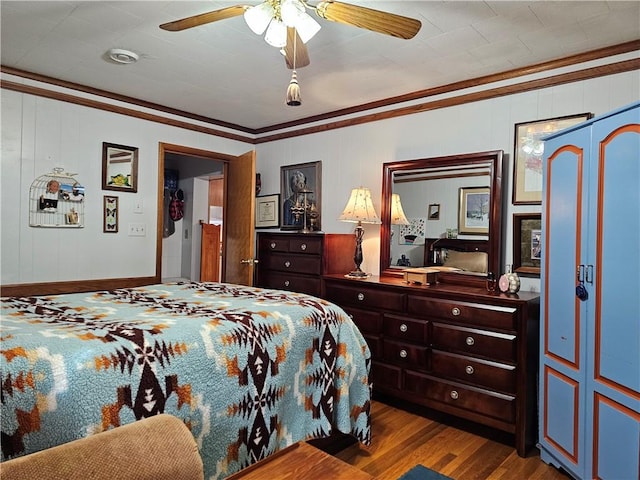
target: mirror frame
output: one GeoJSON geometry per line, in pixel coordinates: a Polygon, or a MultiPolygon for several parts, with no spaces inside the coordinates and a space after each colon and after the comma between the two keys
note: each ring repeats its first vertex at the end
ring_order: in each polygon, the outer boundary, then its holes
{"type": "MultiPolygon", "coordinates": [[[[502,227],[503,179],[502,175],[504,150],[496,150],[483,152],[409,160],[389,162],[383,164],[383,176],[381,208],[380,249],[380,276],[395,277],[403,277],[402,270],[390,268],[391,236],[391,195],[393,191],[393,177],[394,173],[406,170],[414,170],[424,168],[450,167],[454,165],[465,166],[474,166],[480,164],[488,164],[490,181],[490,209],[488,243],[488,271],[498,275],[502,261],[502,227]]],[[[454,273],[441,272],[437,275],[440,282],[466,284],[477,286],[485,286],[486,276],[463,275],[454,273]]]]}

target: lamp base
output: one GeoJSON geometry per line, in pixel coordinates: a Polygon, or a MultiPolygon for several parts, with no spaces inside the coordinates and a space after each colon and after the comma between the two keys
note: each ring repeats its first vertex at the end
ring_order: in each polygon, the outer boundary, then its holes
{"type": "Polygon", "coordinates": [[[355,270],[347,274],[345,274],[345,277],[350,278],[366,278],[372,275],[359,270],[355,270]]]}

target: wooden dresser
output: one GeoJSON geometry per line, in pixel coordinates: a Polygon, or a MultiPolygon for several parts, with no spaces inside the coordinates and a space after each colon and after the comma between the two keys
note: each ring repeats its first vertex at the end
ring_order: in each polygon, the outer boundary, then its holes
{"type": "Polygon", "coordinates": [[[331,273],[344,274],[354,269],[353,253],[355,249],[355,238],[353,234],[307,234],[293,233],[259,232],[257,238],[258,261],[255,282],[256,286],[300,292],[320,297],[322,293],[322,275],[331,273]]]}
{"type": "Polygon", "coordinates": [[[539,295],[527,291],[512,295],[488,293],[482,288],[441,283],[430,286],[408,285],[400,279],[375,277],[364,280],[347,279],[342,275],[324,276],[326,298],[342,307],[350,314],[368,342],[373,356],[372,375],[374,394],[379,393],[460,417],[513,434],[518,454],[523,457],[536,440],[536,390],[538,353],[539,295]]]}

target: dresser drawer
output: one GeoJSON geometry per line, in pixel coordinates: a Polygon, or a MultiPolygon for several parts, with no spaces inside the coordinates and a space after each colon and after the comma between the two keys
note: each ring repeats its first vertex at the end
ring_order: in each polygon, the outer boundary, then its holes
{"type": "Polygon", "coordinates": [[[289,242],[289,252],[294,253],[317,255],[320,255],[322,251],[322,239],[317,237],[301,237],[297,236],[290,239],[289,242]]]}
{"type": "Polygon", "coordinates": [[[447,300],[409,296],[408,301],[408,310],[409,314],[432,317],[437,317],[460,323],[504,330],[516,330],[516,309],[511,307],[504,307],[492,305],[486,305],[447,300]]]}
{"type": "Polygon", "coordinates": [[[311,256],[297,255],[282,253],[273,253],[273,254],[262,260],[261,268],[265,268],[273,270],[284,271],[314,275],[321,275],[321,258],[317,256],[311,256]]]}
{"type": "Polygon", "coordinates": [[[366,333],[362,333],[363,337],[367,343],[368,346],[371,353],[372,358],[382,358],[383,352],[383,343],[381,337],[375,335],[371,335],[366,333]]]}
{"type": "Polygon", "coordinates": [[[419,345],[389,340],[385,338],[383,341],[383,348],[385,360],[407,367],[419,369],[428,369],[428,357],[429,351],[428,347],[419,345]]]}
{"type": "Polygon", "coordinates": [[[354,322],[362,332],[378,334],[382,332],[383,319],[383,315],[381,312],[364,310],[350,307],[344,307],[344,310],[347,312],[354,322]]]}
{"type": "Polygon", "coordinates": [[[515,335],[505,334],[483,330],[462,327],[434,322],[430,326],[430,335],[432,346],[438,349],[452,351],[477,356],[481,356],[501,361],[516,362],[516,356],[517,344],[515,335]]]}
{"type": "Polygon", "coordinates": [[[383,331],[386,336],[418,343],[426,342],[426,329],[427,322],[423,320],[412,319],[393,315],[385,314],[383,322],[383,331]]]}
{"type": "Polygon", "coordinates": [[[396,390],[400,389],[401,381],[401,368],[373,361],[371,368],[371,375],[374,393],[376,388],[380,386],[391,388],[396,390]]]}
{"type": "Polygon", "coordinates": [[[405,377],[404,390],[413,392],[434,401],[470,411],[474,413],[487,416],[510,423],[515,421],[515,396],[505,395],[474,387],[461,385],[456,383],[443,381],[417,372],[405,371],[405,377]]]}
{"type": "Polygon", "coordinates": [[[362,286],[355,286],[326,282],[326,295],[329,300],[340,305],[349,305],[364,308],[402,311],[406,295],[395,291],[388,291],[362,286]]]}
{"type": "Polygon", "coordinates": [[[308,294],[319,297],[321,294],[321,282],[320,278],[301,275],[291,274],[283,272],[270,271],[265,273],[260,283],[264,288],[268,288],[299,292],[308,294]]]}
{"type": "Polygon", "coordinates": [[[269,252],[289,252],[289,238],[281,237],[274,237],[260,236],[259,245],[259,251],[263,257],[263,253],[269,256],[269,252]]]}
{"type": "Polygon", "coordinates": [[[459,380],[492,390],[496,390],[505,393],[512,394],[516,394],[516,370],[515,366],[506,364],[482,360],[467,356],[452,354],[436,350],[432,350],[431,355],[431,371],[434,376],[444,377],[459,380]]]}

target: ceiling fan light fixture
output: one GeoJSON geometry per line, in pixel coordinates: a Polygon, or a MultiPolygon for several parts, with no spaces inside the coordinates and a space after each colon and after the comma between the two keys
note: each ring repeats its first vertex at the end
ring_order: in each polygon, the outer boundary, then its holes
{"type": "Polygon", "coordinates": [[[304,6],[299,0],[282,0],[280,7],[280,15],[282,20],[287,26],[291,27],[295,27],[298,20],[301,16],[306,14],[304,6]]]}
{"type": "Polygon", "coordinates": [[[309,15],[305,13],[299,17],[295,27],[302,42],[306,44],[321,28],[321,25],[309,15]]]}
{"type": "Polygon", "coordinates": [[[301,102],[300,88],[297,79],[297,73],[295,69],[293,71],[290,83],[287,89],[286,98],[286,104],[289,106],[297,106],[301,105],[302,101],[301,102]]]}
{"type": "Polygon", "coordinates": [[[281,21],[274,18],[271,21],[267,30],[264,38],[267,43],[272,46],[278,48],[285,48],[287,41],[287,26],[281,21]]]}
{"type": "Polygon", "coordinates": [[[268,2],[265,2],[249,8],[243,14],[245,21],[249,27],[255,34],[260,35],[264,33],[275,14],[274,10],[268,2]]]}

